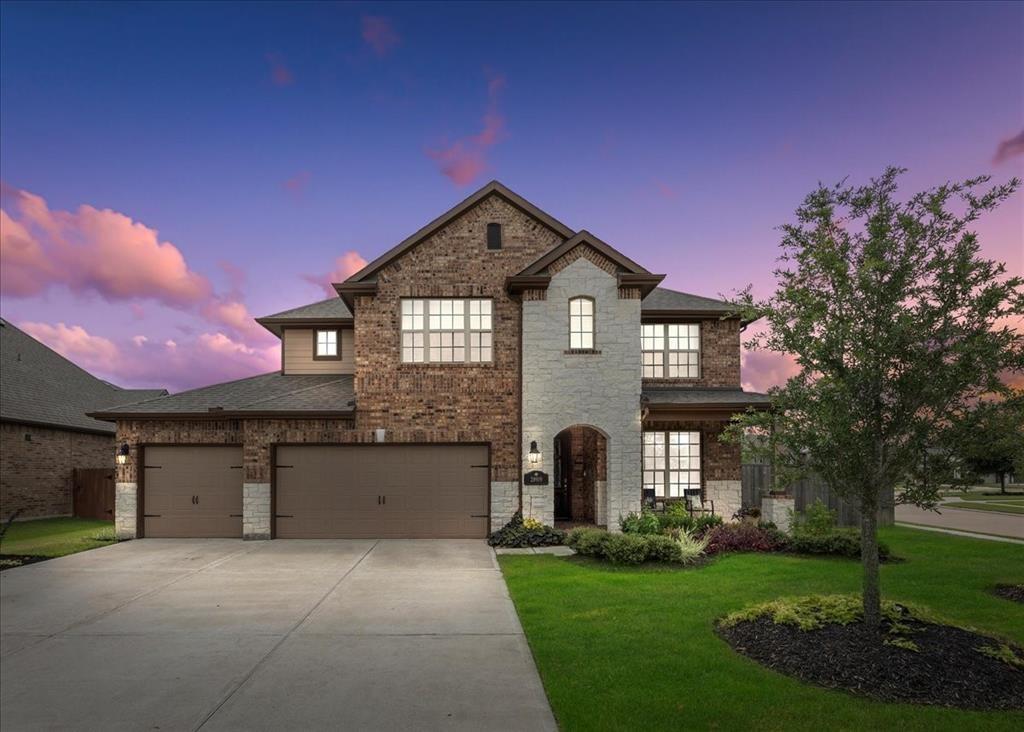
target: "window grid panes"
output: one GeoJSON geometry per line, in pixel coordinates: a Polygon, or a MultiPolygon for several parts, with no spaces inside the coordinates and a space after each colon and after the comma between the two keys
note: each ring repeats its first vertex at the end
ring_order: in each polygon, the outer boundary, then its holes
{"type": "Polygon", "coordinates": [[[701,496],[700,462],[700,433],[695,431],[681,431],[659,432],[649,431],[643,433],[643,488],[654,490],[654,495],[659,498],[680,498],[701,496]]]}
{"type": "Polygon", "coordinates": [[[643,374],[644,378],[698,378],[700,374],[700,324],[642,324],[642,354],[643,374]]]}
{"type": "Polygon", "coordinates": [[[334,330],[317,330],[316,335],[316,355],[323,357],[336,357],[338,354],[338,331],[334,330]]]}
{"type": "Polygon", "coordinates": [[[467,362],[484,363],[492,361],[493,351],[492,336],[493,304],[491,300],[479,299],[403,299],[401,303],[401,341],[402,361],[408,363],[462,363],[467,362]]]}
{"type": "Polygon", "coordinates": [[[592,349],[594,345],[594,302],[588,298],[580,297],[569,300],[570,310],[570,349],[592,349]]]}

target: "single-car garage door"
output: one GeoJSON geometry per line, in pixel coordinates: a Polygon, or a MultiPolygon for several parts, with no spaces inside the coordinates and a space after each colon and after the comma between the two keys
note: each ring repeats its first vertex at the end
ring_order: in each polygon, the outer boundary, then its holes
{"type": "Polygon", "coordinates": [[[143,536],[151,538],[170,537],[201,538],[242,537],[242,507],[243,459],[241,447],[204,446],[146,446],[143,455],[143,536]]]}
{"type": "Polygon", "coordinates": [[[277,538],[479,538],[487,535],[489,507],[489,449],[482,445],[349,445],[345,446],[279,446],[276,451],[275,516],[277,538]]]}

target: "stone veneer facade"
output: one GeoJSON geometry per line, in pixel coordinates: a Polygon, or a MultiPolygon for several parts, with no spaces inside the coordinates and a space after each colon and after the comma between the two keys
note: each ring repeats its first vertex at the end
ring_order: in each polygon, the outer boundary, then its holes
{"type": "MultiPolygon", "coordinates": [[[[639,509],[641,494],[641,404],[640,299],[621,297],[616,278],[592,251],[589,256],[580,256],[575,249],[549,268],[553,273],[544,299],[525,299],[523,303],[522,460],[526,465],[531,442],[536,440],[542,456],[538,468],[552,477],[554,439],[561,431],[579,424],[596,428],[606,439],[606,484],[598,523],[617,528],[619,516],[639,509]],[[593,297],[595,308],[595,336],[593,352],[574,352],[569,349],[569,299],[576,296],[593,297]]],[[[553,486],[523,486],[523,512],[548,524],[553,523],[553,486]]]]}
{"type": "Polygon", "coordinates": [[[0,423],[0,520],[5,520],[20,508],[19,519],[65,516],[73,513],[73,469],[112,468],[114,464],[115,443],[113,434],[97,434],[8,422],[0,423]]]}

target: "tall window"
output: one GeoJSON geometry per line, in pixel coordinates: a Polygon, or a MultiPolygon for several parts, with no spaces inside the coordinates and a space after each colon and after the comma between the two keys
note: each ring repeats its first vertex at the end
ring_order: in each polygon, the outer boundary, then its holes
{"type": "Polygon", "coordinates": [[[642,324],[642,346],[643,378],[698,378],[700,374],[700,324],[659,324],[642,324]]]}
{"type": "Polygon", "coordinates": [[[701,489],[700,466],[700,433],[695,431],[644,431],[643,436],[643,488],[653,489],[656,497],[671,498],[680,498],[700,495],[701,489]]]}
{"type": "Polygon", "coordinates": [[[409,363],[429,362],[434,363],[487,362],[492,361],[492,301],[483,299],[447,299],[402,299],[401,304],[401,337],[402,361],[409,363]]]}
{"type": "Polygon", "coordinates": [[[335,329],[319,329],[315,331],[315,342],[314,359],[335,359],[340,358],[339,343],[339,331],[335,329]]]}
{"type": "Polygon", "coordinates": [[[570,349],[594,349],[594,301],[587,297],[577,297],[569,300],[570,326],[570,349]]]}

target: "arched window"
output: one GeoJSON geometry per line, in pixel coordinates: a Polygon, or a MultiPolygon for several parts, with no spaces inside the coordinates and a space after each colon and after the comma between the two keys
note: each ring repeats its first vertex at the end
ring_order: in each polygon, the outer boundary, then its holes
{"type": "Polygon", "coordinates": [[[570,349],[594,349],[594,302],[592,298],[586,297],[576,297],[569,300],[570,342],[570,349]]]}

